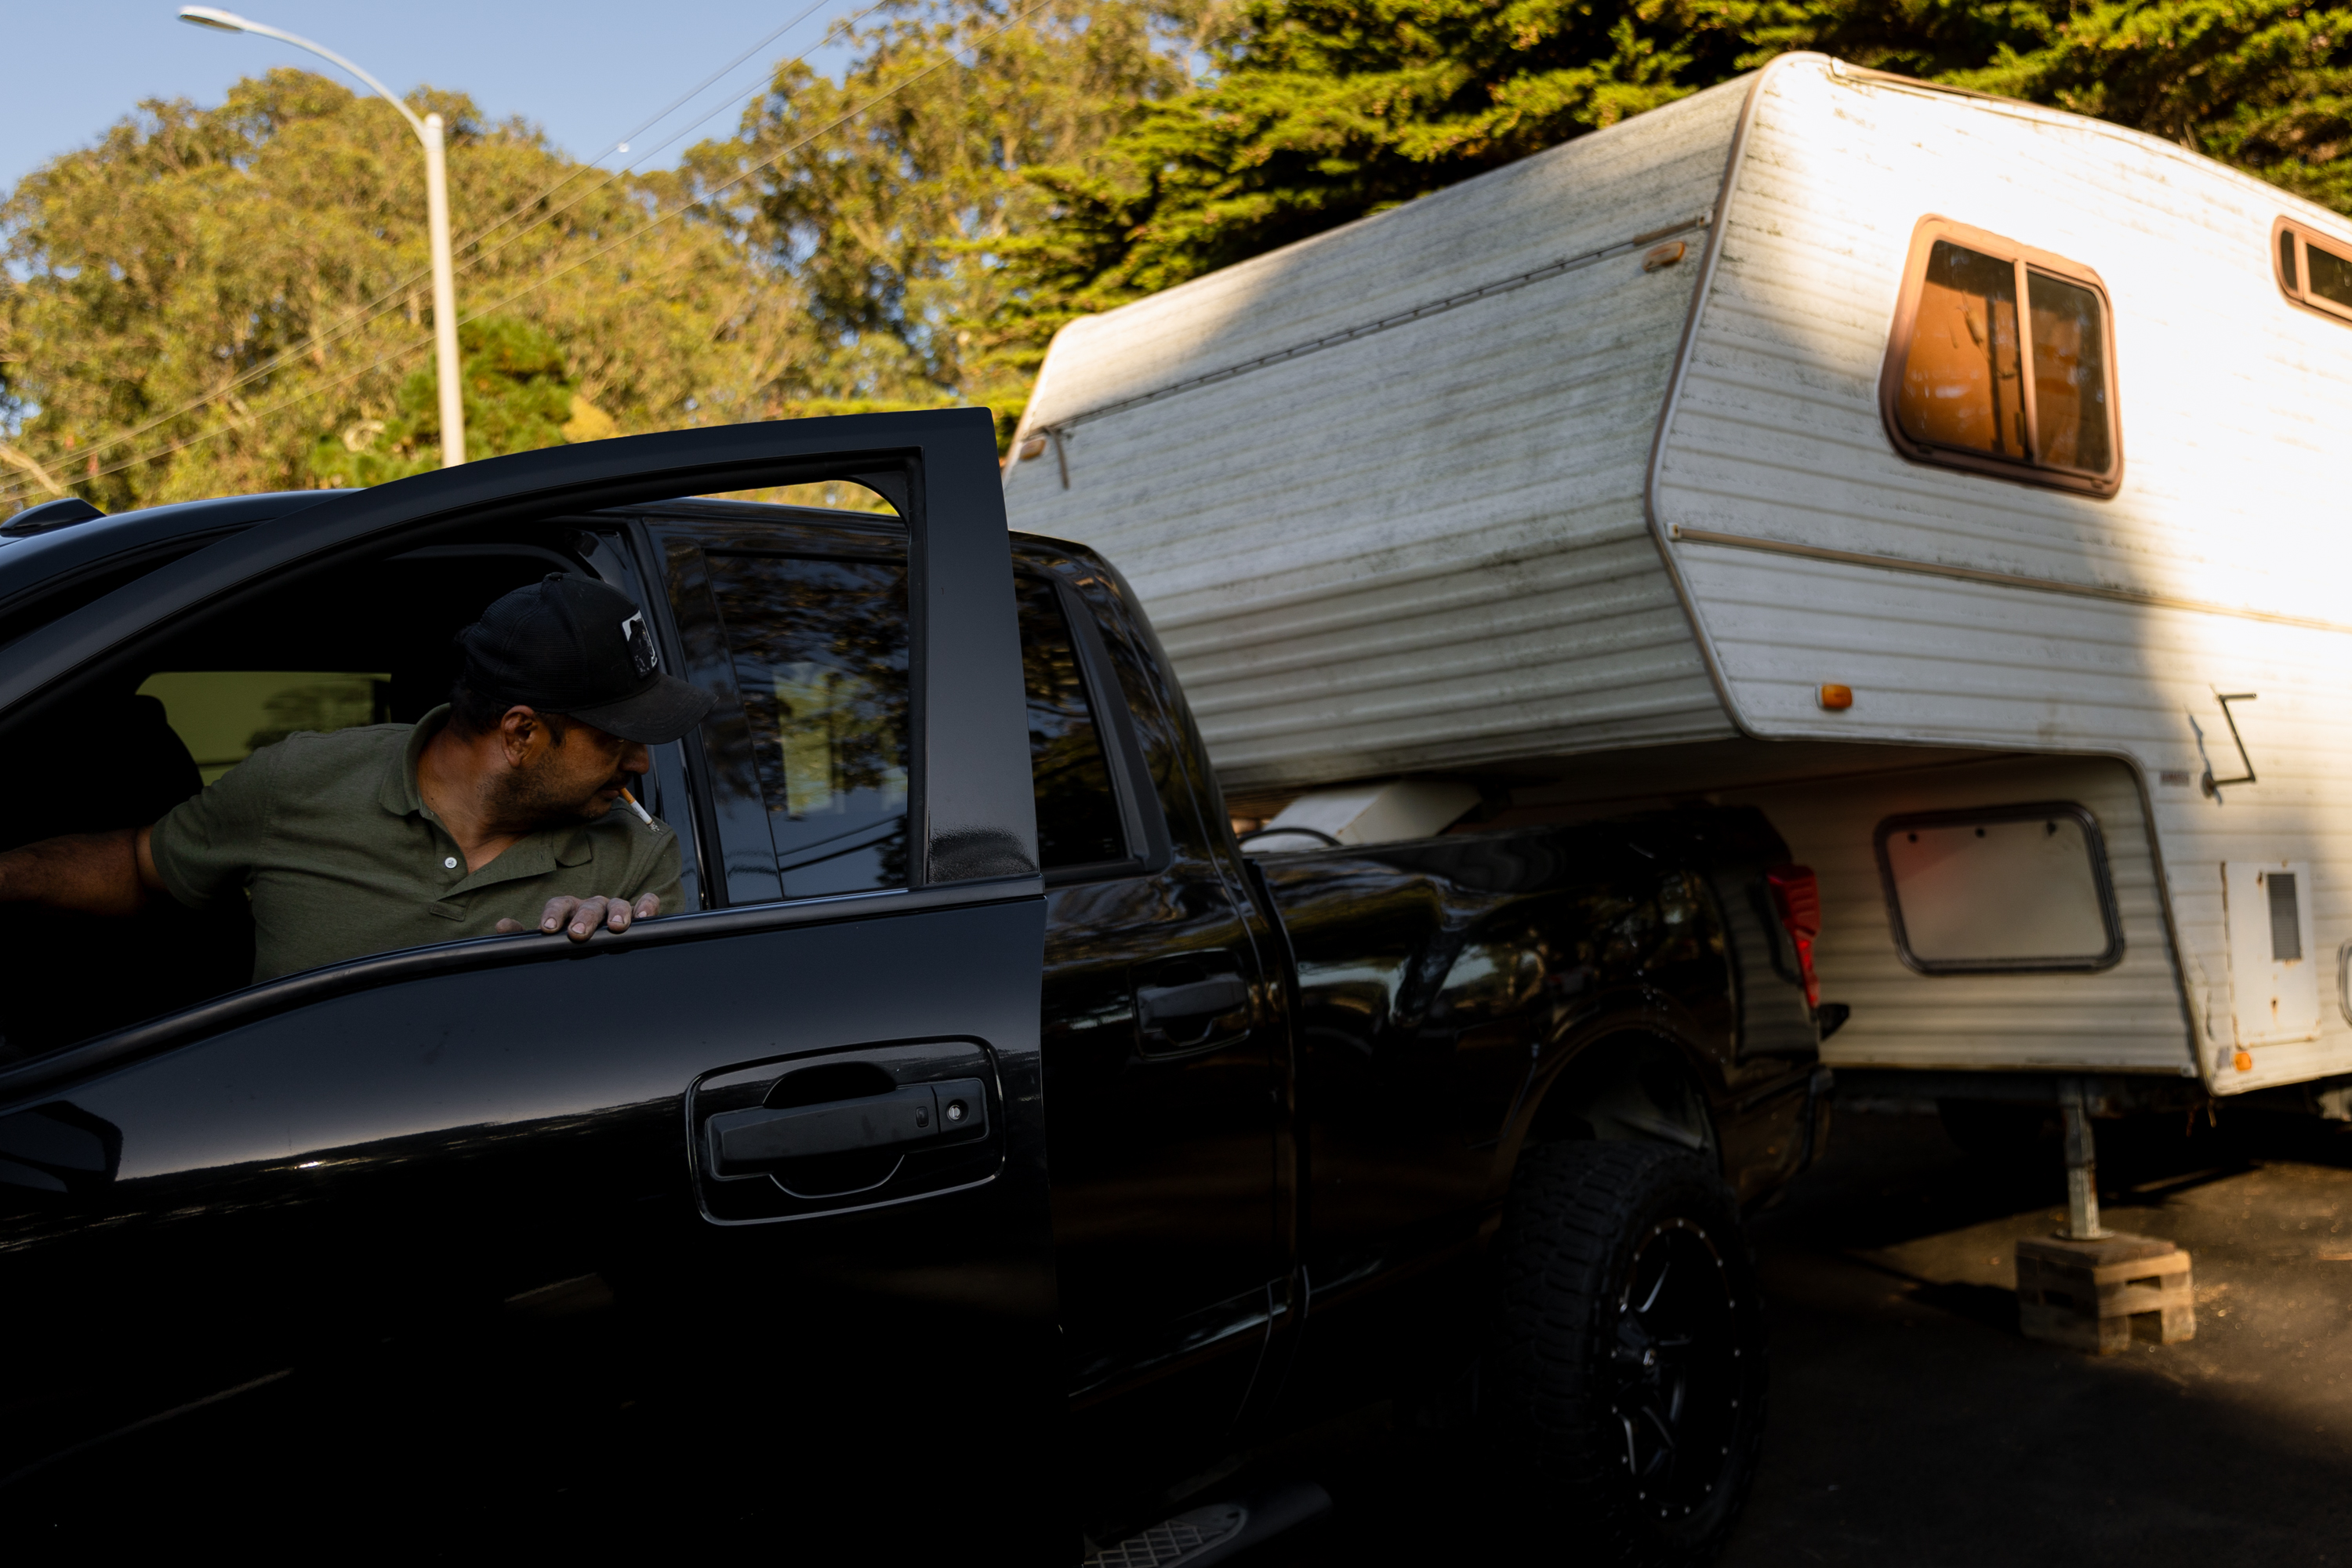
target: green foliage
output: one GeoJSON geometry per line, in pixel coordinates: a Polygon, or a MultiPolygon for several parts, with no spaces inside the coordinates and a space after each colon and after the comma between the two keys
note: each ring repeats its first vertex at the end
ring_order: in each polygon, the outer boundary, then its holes
{"type": "MultiPolygon", "coordinates": [[[[206,495],[352,482],[437,464],[421,150],[392,106],[299,70],[239,82],[218,108],[151,101],[92,147],[64,155],[24,180],[0,212],[0,434],[18,454],[108,510],[206,495]],[[356,452],[343,437],[369,430],[356,452]]],[[[751,267],[721,232],[686,218],[677,179],[613,180],[561,157],[524,125],[488,126],[463,98],[423,90],[412,102],[448,121],[460,310],[480,313],[470,353],[507,353],[523,325],[552,344],[564,379],[620,432],[730,417],[814,345],[788,277],[751,267]]],[[[556,439],[542,408],[495,392],[467,445],[481,456],[556,439]]],[[[47,492],[16,461],[0,484],[0,508],[46,499],[47,492]]]]}
{"type": "MultiPolygon", "coordinates": [[[[524,320],[493,316],[460,325],[461,396],[467,458],[472,459],[562,443],[577,395],[554,337],[524,320]]],[[[310,474],[331,488],[373,485],[439,467],[442,434],[436,374],[429,367],[408,375],[394,395],[396,413],[389,419],[362,419],[315,442],[310,462],[310,474]]]]}
{"type": "Polygon", "coordinates": [[[2347,212],[2352,200],[2352,12],[2274,0],[1247,0],[1217,48],[1214,78],[1194,91],[1157,104],[1085,167],[1045,167],[1030,175],[1054,200],[1046,220],[1011,248],[1019,279],[1066,315],[1106,308],[1421,195],[1750,69],[1786,49],[1818,49],[1864,65],[2092,114],[2172,139],[2347,212]]]}
{"type": "Polygon", "coordinates": [[[1112,142],[1094,166],[1033,170],[1030,177],[1055,199],[1050,222],[1013,249],[1024,279],[1075,313],[1159,289],[1412,198],[1666,102],[1733,73],[1743,45],[1684,0],[1612,5],[1570,0],[1248,0],[1215,50],[1215,78],[1195,92],[1150,107],[1139,127],[1112,142]]]}
{"type": "Polygon", "coordinates": [[[1996,5],[1851,4],[1809,5],[1801,16],[1777,0],[1758,19],[1760,43],[1822,49],[1863,64],[2091,115],[2151,133],[2247,170],[2339,211],[2352,212],[2352,9],[2262,0],[2158,0],[2153,4],[2011,2],[1996,5]]]}
{"type": "Polygon", "coordinates": [[[1008,439],[1045,343],[1029,324],[1027,301],[1005,281],[1002,250],[1042,216],[1043,194],[1022,176],[1030,164],[1079,161],[1190,82],[1167,46],[1182,42],[1204,13],[1203,0],[1055,0],[1014,27],[1005,26],[1011,7],[986,0],[902,0],[877,9],[870,25],[841,33],[854,58],[838,85],[793,62],[782,67],[731,142],[697,148],[688,166],[705,189],[751,171],[754,179],[708,209],[744,247],[796,280],[828,355],[793,384],[772,387],[772,416],[840,408],[992,405],[1008,439]]]}

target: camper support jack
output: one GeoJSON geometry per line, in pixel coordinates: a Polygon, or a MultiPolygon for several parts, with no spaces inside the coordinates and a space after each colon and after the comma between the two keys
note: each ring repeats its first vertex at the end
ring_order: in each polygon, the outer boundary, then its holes
{"type": "Polygon", "coordinates": [[[2063,1238],[2083,1242],[2105,1238],[2114,1234],[2101,1226],[2096,1187],[2095,1137],[2081,1079],[2068,1077],[2058,1083],[2058,1098],[2063,1121],[2068,1197],[2067,1225],[2063,1238]]]}
{"type": "Polygon", "coordinates": [[[2136,1337],[2165,1345],[2194,1337],[2193,1284],[2190,1258],[2169,1240],[2114,1233],[2099,1224],[2094,1140],[2083,1079],[2060,1078],[2054,1086],[2063,1125],[2068,1192],[2067,1225],[2054,1238],[2021,1237],[2016,1242],[2015,1259],[2021,1331],[2028,1337],[2105,1355],[2128,1349],[2136,1337]]]}

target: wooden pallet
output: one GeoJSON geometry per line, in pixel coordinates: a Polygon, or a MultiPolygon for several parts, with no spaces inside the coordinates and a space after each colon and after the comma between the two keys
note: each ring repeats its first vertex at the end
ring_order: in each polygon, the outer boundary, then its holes
{"type": "Polygon", "coordinates": [[[2124,1352],[2135,1338],[2168,1344],[2192,1339],[2195,1331],[2190,1256],[2168,1240],[2118,1234],[2092,1242],[2053,1237],[2020,1239],[2015,1247],[2021,1330],[2028,1337],[2099,1354],[2124,1352]]]}

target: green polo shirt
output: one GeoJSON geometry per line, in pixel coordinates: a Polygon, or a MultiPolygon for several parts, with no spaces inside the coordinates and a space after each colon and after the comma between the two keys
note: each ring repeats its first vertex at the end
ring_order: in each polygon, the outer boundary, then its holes
{"type": "Polygon", "coordinates": [[[470,874],[456,841],[419,795],[415,770],[424,747],[447,718],[445,705],[412,726],[381,725],[291,736],[259,751],[153,825],[150,847],[161,880],[176,900],[201,910],[248,893],[257,931],[256,982],[379,952],[492,934],[499,919],[516,919],[535,932],[546,901],[556,896],[659,896],[663,914],[683,910],[676,834],[658,821],[650,828],[622,806],[600,819],[534,831],[470,874]]]}

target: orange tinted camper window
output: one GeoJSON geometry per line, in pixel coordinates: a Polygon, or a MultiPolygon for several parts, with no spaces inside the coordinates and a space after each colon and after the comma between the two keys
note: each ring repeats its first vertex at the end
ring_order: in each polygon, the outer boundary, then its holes
{"type": "Polygon", "coordinates": [[[2098,297],[2093,290],[2036,272],[2028,274],[2039,452],[2043,460],[2057,467],[2103,473],[2109,466],[2105,339],[2098,297]]]}
{"type": "Polygon", "coordinates": [[[2095,273],[2074,263],[1983,231],[1931,216],[1915,232],[1882,381],[1882,411],[1896,447],[1912,458],[2104,495],[2112,493],[2120,479],[2121,452],[2114,396],[2112,333],[2105,291],[2095,273]]]}
{"type": "Polygon", "coordinates": [[[2282,217],[2274,224],[2279,284],[2289,299],[2315,311],[2342,321],[2352,321],[2352,244],[2282,217]]]}
{"type": "Polygon", "coordinates": [[[2020,457],[2026,453],[2013,264],[1940,241],[1934,244],[1923,280],[1898,402],[1904,428],[1919,441],[2020,457]]]}

